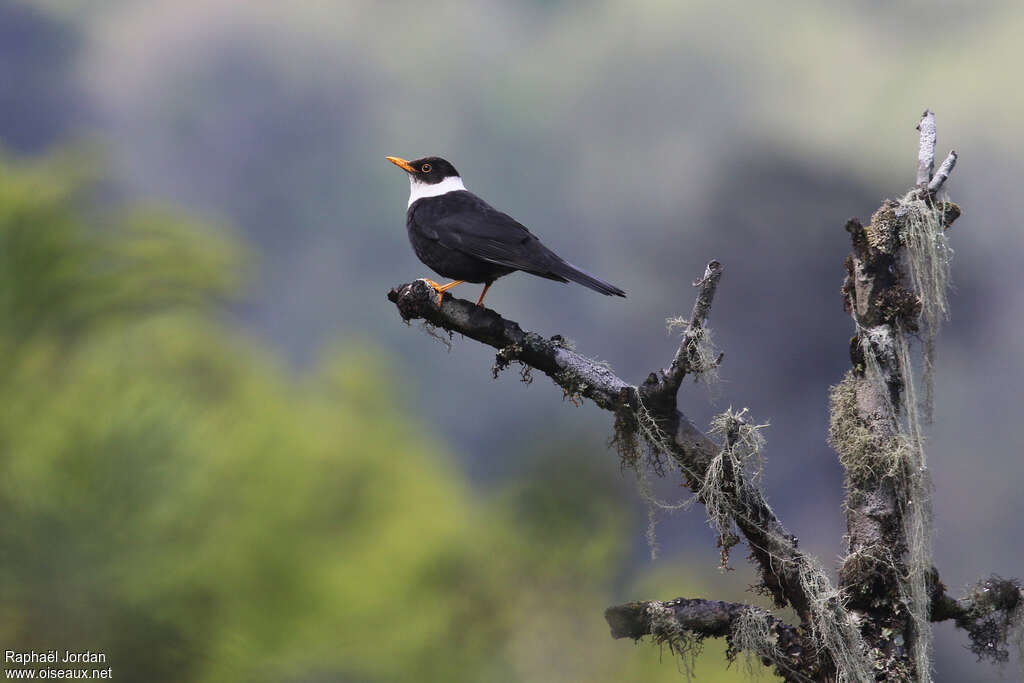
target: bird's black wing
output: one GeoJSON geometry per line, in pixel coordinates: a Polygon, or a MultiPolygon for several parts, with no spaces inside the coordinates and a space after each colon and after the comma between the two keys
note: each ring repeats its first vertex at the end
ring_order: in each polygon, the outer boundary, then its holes
{"type": "Polygon", "coordinates": [[[448,193],[431,202],[418,202],[412,207],[414,220],[422,236],[436,241],[446,248],[456,250],[488,262],[562,282],[572,280],[604,294],[624,296],[622,290],[593,276],[566,262],[545,246],[526,227],[470,192],[463,190],[448,193]]]}
{"type": "Polygon", "coordinates": [[[414,219],[422,235],[438,242],[444,247],[462,252],[495,264],[546,276],[553,254],[525,227],[506,214],[499,211],[468,191],[457,191],[445,194],[436,201],[418,203],[414,208],[414,219]]]}

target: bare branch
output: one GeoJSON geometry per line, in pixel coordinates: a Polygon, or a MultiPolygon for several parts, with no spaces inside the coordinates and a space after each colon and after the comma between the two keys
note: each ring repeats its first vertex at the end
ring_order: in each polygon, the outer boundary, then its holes
{"type": "Polygon", "coordinates": [[[916,184],[920,187],[926,187],[931,179],[934,166],[935,147],[937,138],[936,125],[934,113],[926,108],[917,127],[920,132],[920,140],[918,161],[917,180],[916,184]]]}
{"type": "Polygon", "coordinates": [[[723,268],[719,261],[713,260],[706,265],[704,276],[693,285],[700,288],[686,330],[683,335],[678,349],[669,368],[663,371],[664,381],[664,391],[676,392],[686,374],[690,371],[694,344],[698,341],[702,330],[708,316],[723,268]]]}
{"type": "Polygon", "coordinates": [[[949,153],[927,186],[930,193],[936,193],[940,190],[952,172],[957,162],[958,158],[958,153],[954,150],[949,153]]]}

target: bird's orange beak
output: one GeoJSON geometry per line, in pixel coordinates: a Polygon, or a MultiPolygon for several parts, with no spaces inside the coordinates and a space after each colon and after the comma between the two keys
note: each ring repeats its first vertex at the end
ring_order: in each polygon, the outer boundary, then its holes
{"type": "Polygon", "coordinates": [[[409,164],[409,162],[401,158],[389,156],[386,159],[397,166],[410,173],[414,173],[415,169],[409,164]]]}

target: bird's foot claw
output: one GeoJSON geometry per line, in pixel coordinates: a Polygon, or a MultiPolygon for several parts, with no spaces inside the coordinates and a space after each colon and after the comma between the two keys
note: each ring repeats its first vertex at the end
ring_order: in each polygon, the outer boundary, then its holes
{"type": "Polygon", "coordinates": [[[440,309],[441,307],[444,294],[447,290],[465,282],[463,281],[454,281],[445,285],[443,285],[426,278],[422,278],[426,283],[438,293],[437,305],[440,309]]]}
{"type": "Polygon", "coordinates": [[[444,290],[442,289],[442,285],[429,279],[424,278],[425,282],[438,293],[437,305],[440,309],[442,302],[444,290]]]}

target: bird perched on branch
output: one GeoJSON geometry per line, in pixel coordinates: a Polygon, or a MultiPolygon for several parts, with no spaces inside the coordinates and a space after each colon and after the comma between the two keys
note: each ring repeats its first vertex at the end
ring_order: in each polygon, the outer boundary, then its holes
{"type": "Polygon", "coordinates": [[[410,241],[417,256],[423,263],[442,276],[454,281],[444,285],[426,280],[437,293],[440,308],[445,291],[465,282],[481,283],[485,285],[477,305],[481,305],[490,286],[498,278],[518,270],[561,282],[573,281],[605,295],[626,296],[624,291],[585,272],[564,260],[542,244],[527,228],[465,189],[462,179],[450,162],[438,157],[427,157],[411,161],[387,156],[389,161],[406,171],[410,180],[410,194],[407,215],[407,228],[410,241]]]}

